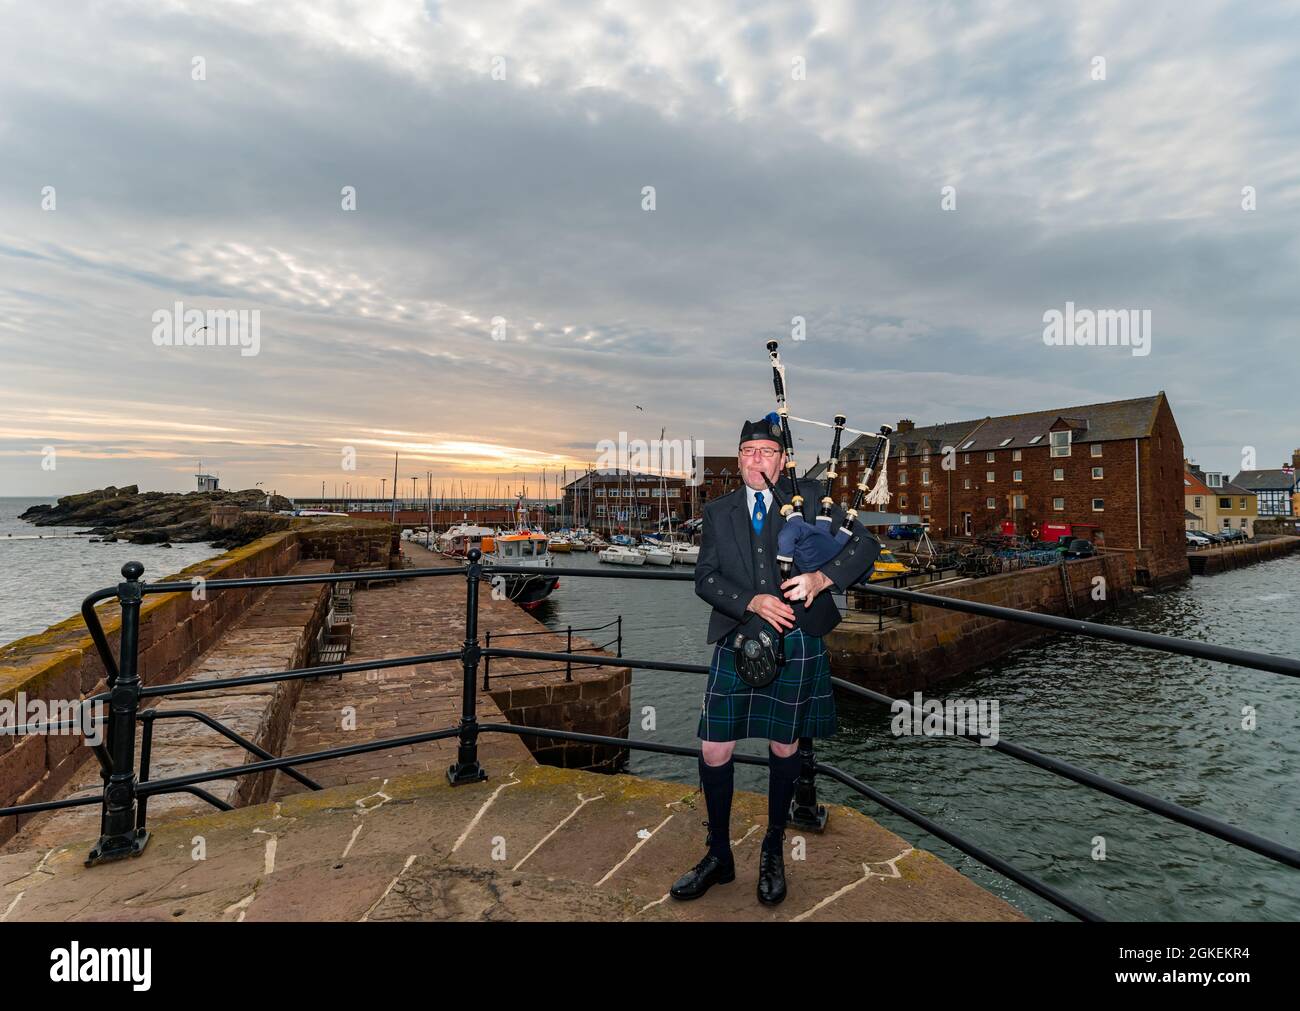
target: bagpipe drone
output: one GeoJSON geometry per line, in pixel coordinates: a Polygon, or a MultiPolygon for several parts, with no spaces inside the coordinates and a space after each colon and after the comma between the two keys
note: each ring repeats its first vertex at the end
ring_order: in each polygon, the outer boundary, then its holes
{"type": "Polygon", "coordinates": [[[790,501],[784,501],[778,487],[766,480],[785,522],[778,536],[778,562],[783,580],[795,572],[806,573],[816,571],[836,557],[849,541],[858,526],[859,510],[865,505],[884,508],[889,500],[887,473],[889,438],[894,429],[883,424],[878,433],[867,433],[846,427],[846,416],[837,413],[832,424],[796,417],[789,414],[785,369],[780,359],[777,340],[769,340],[766,346],[771,361],[776,398],[775,425],[778,418],[786,461],[786,474],[791,490],[790,501]],[[825,476],[821,508],[813,523],[807,522],[802,512],[804,500],[800,491],[790,420],[832,428],[834,433],[825,476]],[[836,533],[830,533],[834,503],[834,482],[843,463],[840,446],[844,430],[861,435],[874,434],[875,440],[843,523],[836,533]]]}

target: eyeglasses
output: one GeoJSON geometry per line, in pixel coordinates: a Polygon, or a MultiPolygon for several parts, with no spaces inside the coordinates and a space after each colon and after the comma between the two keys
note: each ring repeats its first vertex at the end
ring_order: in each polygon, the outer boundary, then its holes
{"type": "Polygon", "coordinates": [[[739,455],[743,457],[750,458],[757,456],[763,459],[773,459],[781,450],[769,447],[747,447],[739,449],[739,455]]]}

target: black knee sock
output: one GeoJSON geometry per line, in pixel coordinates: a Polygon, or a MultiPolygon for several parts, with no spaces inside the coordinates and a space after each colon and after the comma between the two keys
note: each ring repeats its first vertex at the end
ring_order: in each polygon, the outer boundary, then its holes
{"type": "Polygon", "coordinates": [[[709,766],[701,756],[699,760],[699,771],[707,809],[710,832],[710,853],[724,859],[731,856],[729,828],[731,806],[734,786],[734,760],[730,757],[727,762],[718,766],[709,766]]]}
{"type": "Polygon", "coordinates": [[[780,757],[769,751],[769,816],[768,835],[763,842],[765,846],[773,834],[784,828],[787,822],[790,804],[794,794],[795,785],[800,771],[801,761],[798,751],[787,757],[780,757]]]}

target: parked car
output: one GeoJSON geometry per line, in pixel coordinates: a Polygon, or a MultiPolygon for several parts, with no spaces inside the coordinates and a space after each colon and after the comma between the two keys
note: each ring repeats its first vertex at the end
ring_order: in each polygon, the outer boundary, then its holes
{"type": "Polygon", "coordinates": [[[1074,538],[1070,540],[1064,553],[1065,559],[1072,559],[1092,557],[1096,554],[1096,550],[1091,542],[1085,539],[1074,538]]]}
{"type": "Polygon", "coordinates": [[[1185,531],[1185,540],[1187,545],[1196,548],[1202,548],[1207,547],[1212,543],[1201,531],[1185,531]]]}
{"type": "Polygon", "coordinates": [[[895,524],[889,526],[887,530],[887,537],[892,539],[901,540],[919,540],[922,535],[923,529],[921,525],[915,524],[895,524]]]}

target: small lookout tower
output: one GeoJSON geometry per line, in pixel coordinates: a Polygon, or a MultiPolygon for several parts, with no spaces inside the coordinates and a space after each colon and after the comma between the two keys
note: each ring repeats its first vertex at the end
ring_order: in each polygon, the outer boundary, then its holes
{"type": "Polygon", "coordinates": [[[201,493],[208,492],[214,492],[218,490],[219,482],[219,478],[214,475],[203,473],[201,461],[199,461],[198,472],[195,476],[197,481],[197,491],[201,493]]]}

